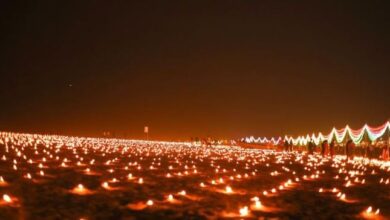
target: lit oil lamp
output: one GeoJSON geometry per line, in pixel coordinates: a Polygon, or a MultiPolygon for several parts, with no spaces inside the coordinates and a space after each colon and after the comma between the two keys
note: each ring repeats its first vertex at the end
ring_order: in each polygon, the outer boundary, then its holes
{"type": "Polygon", "coordinates": [[[2,178],[4,177],[0,176],[0,186],[6,186],[9,184],[2,178]]]}
{"type": "Polygon", "coordinates": [[[32,177],[30,173],[27,173],[25,176],[25,178],[30,179],[32,179],[32,177]]]}
{"type": "Polygon", "coordinates": [[[253,209],[258,210],[262,208],[262,205],[259,198],[258,197],[254,197],[250,199],[252,200],[251,201],[255,202],[253,203],[255,204],[250,207],[253,209]]]}
{"type": "Polygon", "coordinates": [[[13,201],[11,197],[9,195],[5,194],[3,196],[3,201],[6,203],[12,203],[13,201]]]}
{"type": "Polygon", "coordinates": [[[102,187],[106,189],[110,189],[110,185],[109,187],[108,182],[103,182],[102,185],[102,187]]]}
{"type": "Polygon", "coordinates": [[[78,184],[71,192],[75,194],[81,195],[85,195],[92,194],[92,192],[86,188],[81,184],[78,184]]]}
{"type": "Polygon", "coordinates": [[[233,193],[233,191],[231,187],[230,186],[226,186],[225,193],[229,194],[233,193]]]}
{"type": "Polygon", "coordinates": [[[246,205],[245,207],[239,209],[239,213],[241,217],[245,217],[249,215],[249,209],[246,205]]]}
{"type": "Polygon", "coordinates": [[[154,204],[153,200],[148,200],[146,204],[148,206],[152,206],[154,204]]]}
{"type": "Polygon", "coordinates": [[[380,211],[378,208],[374,213],[373,210],[372,206],[370,206],[363,212],[363,216],[370,219],[370,218],[374,218],[379,215],[380,211]]]}

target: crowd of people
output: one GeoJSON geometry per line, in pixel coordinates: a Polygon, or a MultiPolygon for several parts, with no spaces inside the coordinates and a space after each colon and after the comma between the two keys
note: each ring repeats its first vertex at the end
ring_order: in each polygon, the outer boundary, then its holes
{"type": "MultiPolygon", "coordinates": [[[[369,158],[370,160],[375,158],[385,160],[389,160],[390,151],[388,142],[383,144],[375,146],[372,142],[361,144],[358,148],[352,140],[347,140],[344,145],[337,145],[338,149],[337,153],[346,155],[347,159],[353,159],[357,155],[369,158]]],[[[328,140],[324,140],[320,145],[320,150],[312,139],[307,144],[307,151],[309,154],[313,154],[318,151],[323,156],[328,156],[333,157],[336,153],[336,144],[333,139],[329,144],[328,140]]],[[[284,151],[293,151],[293,145],[291,141],[284,141],[284,151]]]]}

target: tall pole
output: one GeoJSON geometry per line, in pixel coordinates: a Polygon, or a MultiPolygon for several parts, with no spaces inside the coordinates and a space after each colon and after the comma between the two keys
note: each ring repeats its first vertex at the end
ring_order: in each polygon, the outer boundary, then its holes
{"type": "Polygon", "coordinates": [[[146,133],[146,137],[148,141],[149,139],[149,134],[148,136],[149,131],[148,126],[145,126],[144,129],[144,133],[146,133]]]}

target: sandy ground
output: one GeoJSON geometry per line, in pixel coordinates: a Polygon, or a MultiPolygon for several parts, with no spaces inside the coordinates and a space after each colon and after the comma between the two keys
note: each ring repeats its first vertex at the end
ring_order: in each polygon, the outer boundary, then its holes
{"type": "Polygon", "coordinates": [[[347,163],[342,156],[333,159],[296,153],[287,153],[232,147],[214,147],[206,148],[175,144],[162,144],[124,141],[78,140],[62,137],[48,139],[18,135],[9,139],[9,135],[2,134],[0,145],[0,175],[3,179],[0,183],[0,219],[268,219],[390,219],[390,165],[379,161],[369,161],[358,158],[347,163]],[[372,211],[366,211],[371,205],[372,211]],[[9,200],[3,196],[9,196],[9,200]]]}

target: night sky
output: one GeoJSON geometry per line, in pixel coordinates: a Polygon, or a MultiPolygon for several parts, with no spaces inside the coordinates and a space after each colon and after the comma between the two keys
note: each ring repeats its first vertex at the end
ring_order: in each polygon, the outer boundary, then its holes
{"type": "Polygon", "coordinates": [[[390,118],[390,5],[387,1],[324,1],[292,2],[278,1],[160,1],[100,1],[33,1],[0,3],[1,32],[0,37],[0,130],[41,133],[56,133],[74,135],[100,135],[104,130],[134,138],[143,138],[143,125],[149,125],[152,139],[175,140],[209,136],[223,138],[238,138],[250,135],[258,136],[297,135],[320,131],[327,132],[334,126],[341,127],[348,123],[355,129],[366,123],[380,125],[390,118]]]}

